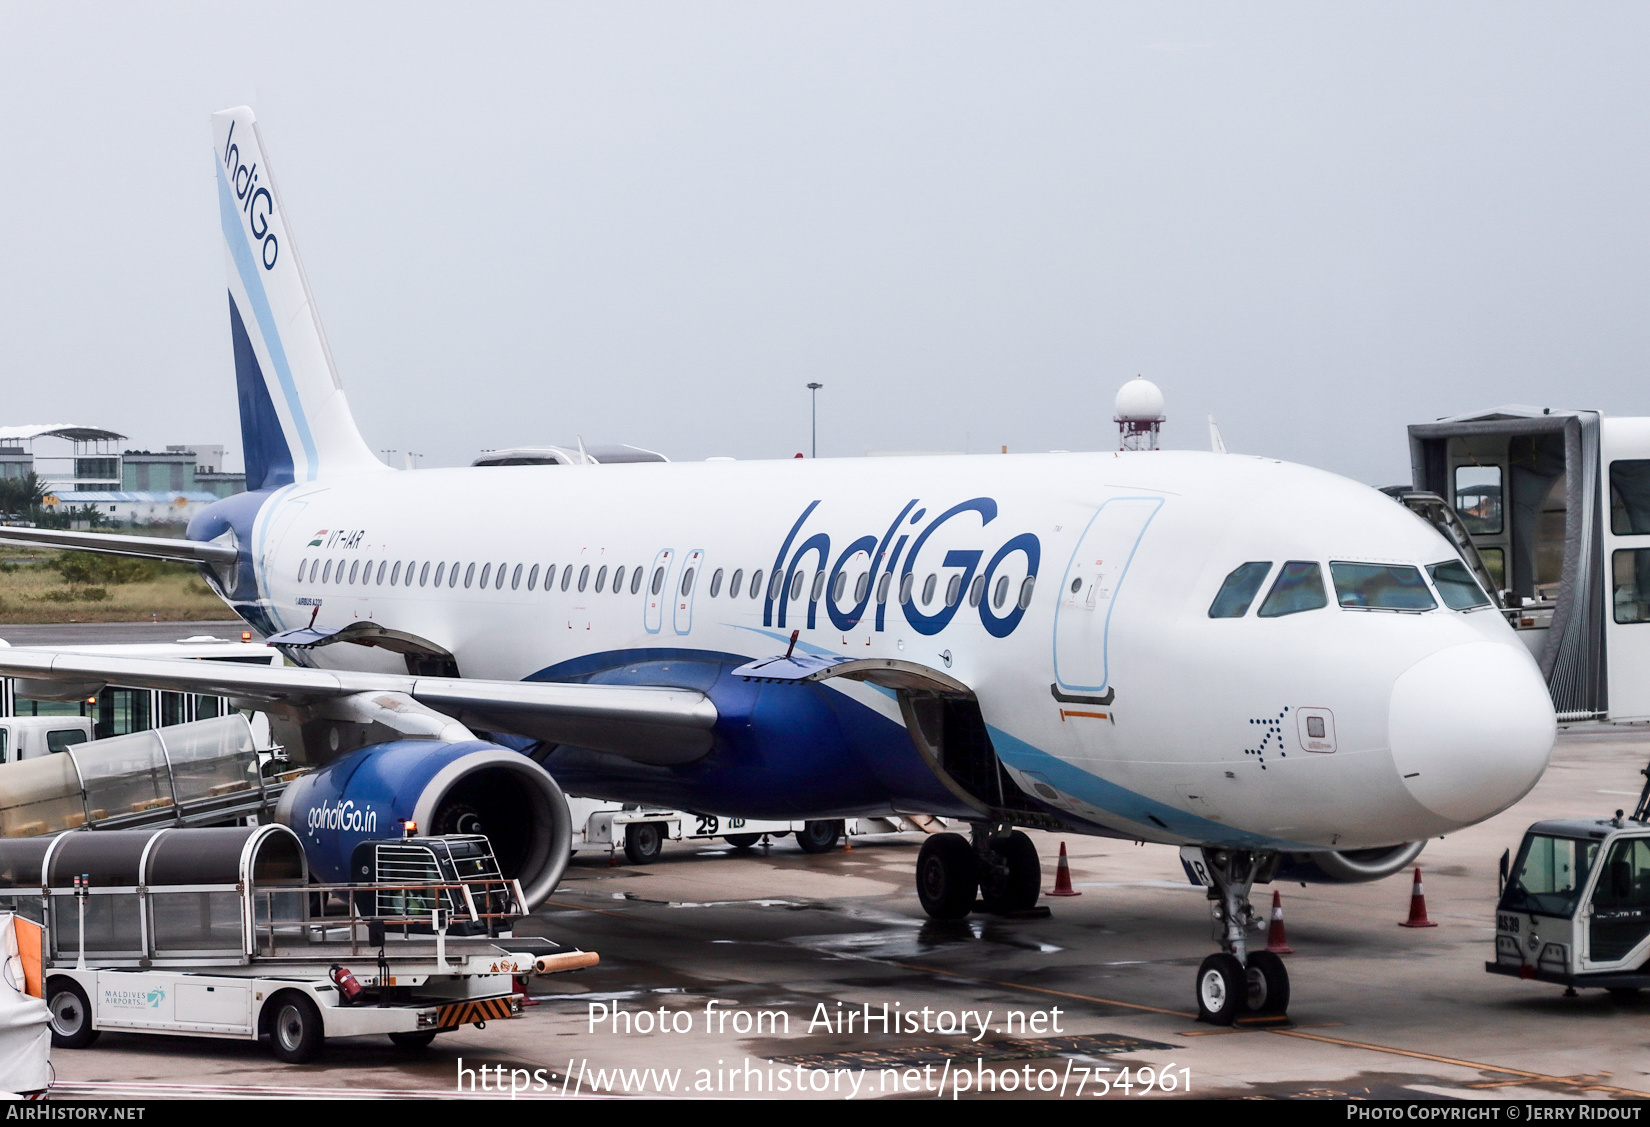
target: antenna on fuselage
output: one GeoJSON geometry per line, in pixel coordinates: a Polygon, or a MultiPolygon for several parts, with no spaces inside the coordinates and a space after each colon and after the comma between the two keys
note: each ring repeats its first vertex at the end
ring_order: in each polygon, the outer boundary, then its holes
{"type": "Polygon", "coordinates": [[[1164,398],[1159,388],[1150,381],[1138,377],[1123,385],[1117,395],[1114,406],[1114,421],[1119,425],[1119,450],[1130,451],[1158,450],[1159,431],[1164,420],[1164,398]]]}

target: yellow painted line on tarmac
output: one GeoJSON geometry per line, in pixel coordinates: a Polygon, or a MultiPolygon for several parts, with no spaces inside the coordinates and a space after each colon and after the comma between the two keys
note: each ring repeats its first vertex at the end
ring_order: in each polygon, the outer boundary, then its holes
{"type": "Polygon", "coordinates": [[[1302,1038],[1357,1049],[1498,1073],[1518,1077],[1523,1080],[1579,1088],[1585,1091],[1600,1091],[1638,1098],[1650,1098],[1650,1093],[1589,1082],[1597,1078],[1591,1076],[1569,1077],[1555,1076],[1478,1062],[1446,1057],[1423,1052],[1332,1037],[1295,1030],[1274,1029],[1266,1031],[1276,1035],[1302,1038]]]}

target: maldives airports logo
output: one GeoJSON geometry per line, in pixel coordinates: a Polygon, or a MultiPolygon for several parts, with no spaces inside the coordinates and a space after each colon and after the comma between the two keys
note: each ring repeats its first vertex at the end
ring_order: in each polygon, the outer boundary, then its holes
{"type": "Polygon", "coordinates": [[[166,996],[165,990],[159,986],[146,991],[140,990],[105,988],[102,992],[101,1004],[106,1007],[133,1009],[158,1009],[166,996]]]}

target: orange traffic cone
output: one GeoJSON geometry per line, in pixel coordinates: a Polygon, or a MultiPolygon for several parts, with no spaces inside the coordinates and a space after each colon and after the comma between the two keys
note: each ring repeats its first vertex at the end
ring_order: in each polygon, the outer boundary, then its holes
{"type": "Polygon", "coordinates": [[[1428,918],[1420,867],[1415,866],[1408,920],[1400,922],[1399,926],[1414,928],[1436,927],[1435,923],[1428,918]]]}
{"type": "Polygon", "coordinates": [[[1293,948],[1288,945],[1284,924],[1280,892],[1274,889],[1270,922],[1268,930],[1266,950],[1276,954],[1286,954],[1293,953],[1293,948]]]}
{"type": "Polygon", "coordinates": [[[1065,843],[1061,842],[1054,889],[1047,894],[1051,896],[1078,896],[1082,893],[1072,887],[1065,843]]]}

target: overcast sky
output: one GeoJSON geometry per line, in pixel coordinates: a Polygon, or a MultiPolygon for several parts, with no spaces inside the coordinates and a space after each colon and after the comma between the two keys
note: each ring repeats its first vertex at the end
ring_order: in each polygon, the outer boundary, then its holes
{"type": "Polygon", "coordinates": [[[820,456],[882,450],[1113,449],[1115,389],[1137,373],[1158,382],[1168,399],[1165,446],[1206,447],[1210,413],[1233,450],[1287,457],[1379,484],[1409,480],[1405,424],[1512,401],[1650,415],[1645,363],[1650,337],[1650,7],[1637,4],[1040,4],[888,3],[31,5],[12,1],[0,13],[0,424],[70,421],[115,428],[140,445],[216,441],[240,451],[208,114],[240,103],[254,106],[353,412],[373,448],[421,451],[428,465],[465,464],[479,449],[540,442],[633,442],[679,458],[788,456],[808,447],[808,380],[818,380],[820,456]]]}

